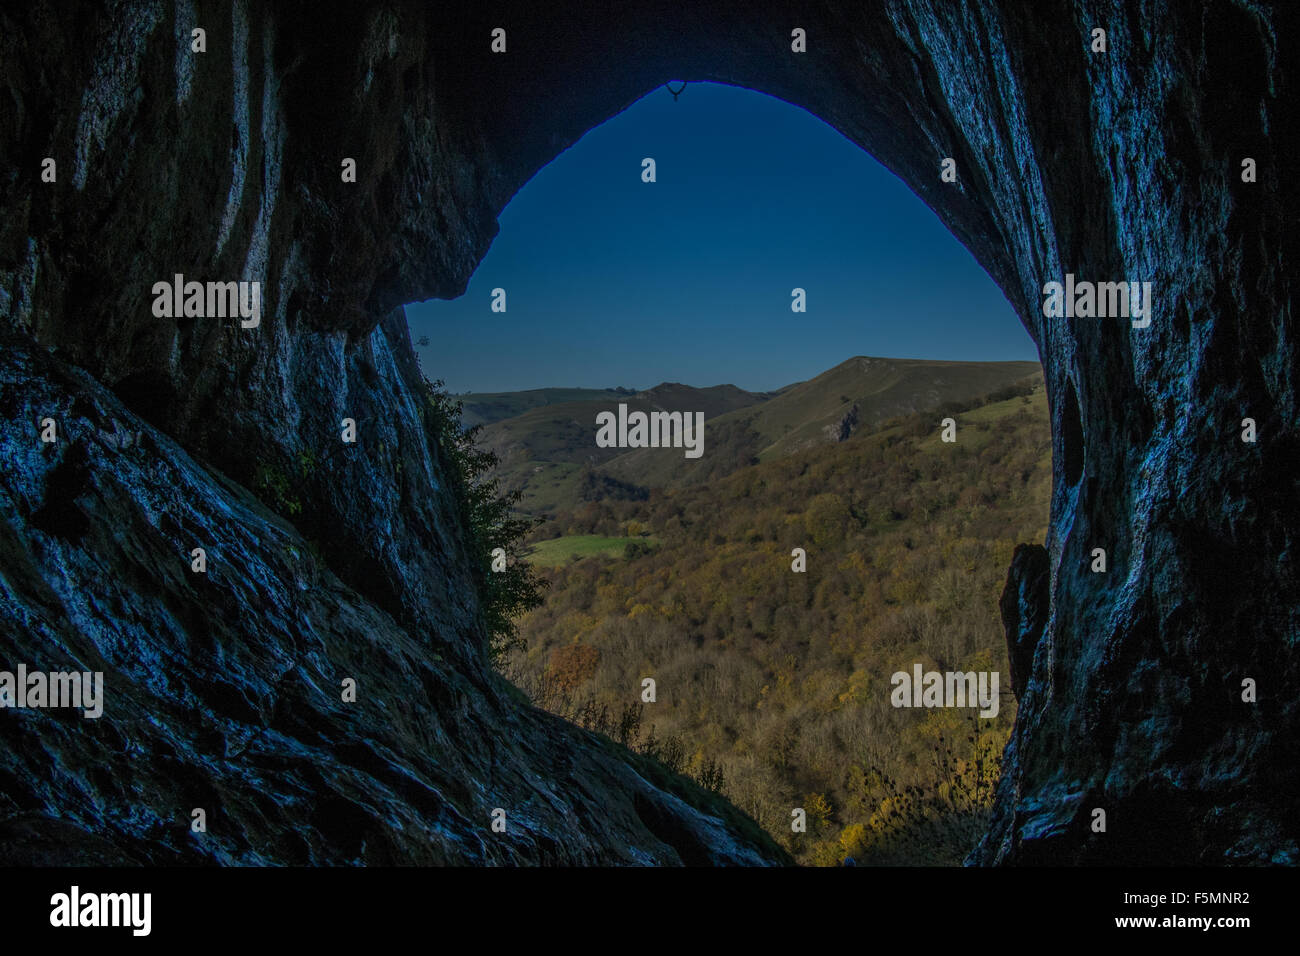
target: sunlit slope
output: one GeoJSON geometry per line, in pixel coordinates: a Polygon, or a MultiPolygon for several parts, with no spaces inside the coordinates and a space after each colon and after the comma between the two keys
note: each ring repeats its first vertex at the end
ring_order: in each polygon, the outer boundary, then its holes
{"type": "Polygon", "coordinates": [[[873,430],[889,419],[966,401],[1018,383],[1041,380],[1041,369],[1036,362],[960,362],[858,357],[846,361],[808,381],[789,386],[766,401],[707,419],[705,450],[701,460],[688,462],[658,449],[638,449],[627,452],[600,466],[602,471],[614,478],[650,487],[664,487],[715,479],[753,462],[785,457],[801,450],[841,441],[853,434],[873,430]]]}

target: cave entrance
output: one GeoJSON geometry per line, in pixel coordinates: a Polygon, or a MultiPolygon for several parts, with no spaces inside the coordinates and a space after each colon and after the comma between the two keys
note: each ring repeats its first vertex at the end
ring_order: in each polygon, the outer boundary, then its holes
{"type": "Polygon", "coordinates": [[[1034,345],[996,285],[916,196],[866,153],[819,119],[774,97],[730,85],[695,83],[657,89],[587,135],[540,171],[503,211],[499,236],[459,298],[407,306],[408,323],[424,368],[464,402],[464,422],[499,460],[498,481],[539,524],[517,554],[550,584],[544,605],[521,618],[518,644],[499,658],[500,669],[540,705],[647,753],[734,800],[804,862],[959,862],[981,833],[1014,706],[996,604],[1014,544],[1044,537],[1052,468],[1047,409],[1034,345]],[[919,710],[891,692],[891,674],[979,673],[985,710],[919,710]],[[790,831],[795,808],[806,815],[807,835],[790,831]]]}

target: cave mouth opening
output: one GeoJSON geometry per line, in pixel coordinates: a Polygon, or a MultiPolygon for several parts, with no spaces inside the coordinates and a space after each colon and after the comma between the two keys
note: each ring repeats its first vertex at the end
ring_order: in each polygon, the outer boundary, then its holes
{"type": "Polygon", "coordinates": [[[500,233],[459,299],[407,305],[408,324],[423,366],[463,402],[463,424],[480,426],[479,446],[498,457],[497,479],[539,525],[511,555],[550,583],[544,605],[520,617],[518,641],[498,658],[500,671],[542,707],[613,738],[729,797],[804,862],[959,863],[982,833],[1015,705],[995,608],[1014,544],[1045,537],[1051,478],[1050,426],[1035,345],[988,274],[912,192],[866,152],[811,114],[774,97],[738,87],[695,82],[656,90],[589,133],[536,174],[502,213],[500,233]],[[894,676],[1001,674],[983,708],[930,708],[920,687],[898,707],[894,676]],[[637,447],[635,414],[641,412],[651,433],[687,439],[675,447],[637,447]],[[811,839],[797,839],[790,818],[802,810],[811,839]],[[691,416],[702,421],[702,447],[692,456],[691,416]],[[613,427],[601,445],[601,414],[613,427]]]}

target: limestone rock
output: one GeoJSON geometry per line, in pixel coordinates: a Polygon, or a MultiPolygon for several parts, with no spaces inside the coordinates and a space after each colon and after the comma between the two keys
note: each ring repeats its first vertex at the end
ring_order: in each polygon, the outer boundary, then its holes
{"type": "Polygon", "coordinates": [[[495,233],[497,214],[535,172],[585,132],[668,79],[744,84],[810,109],[906,180],[991,273],[1038,342],[1052,411],[1054,486],[1047,542],[1051,608],[1024,686],[993,825],[974,862],[1298,862],[1297,530],[1294,466],[1300,455],[1292,269],[1296,250],[1295,13],[1287,3],[1159,0],[821,0],[803,3],[471,4],[113,0],[69,14],[63,4],[36,0],[0,11],[0,305],[4,312],[3,633],[5,658],[102,663],[123,713],[88,730],[39,714],[0,722],[0,817],[22,847],[61,842],[69,824],[96,834],[96,858],[259,860],[781,861],[736,811],[689,809],[596,742],[514,702],[492,683],[461,531],[443,488],[444,463],[419,426],[417,369],[399,305],[460,294],[495,233]],[[148,290],[175,275],[262,282],[266,316],[256,331],[218,320],[154,318],[148,290]],[[1041,287],[1069,272],[1097,281],[1153,281],[1156,316],[1145,330],[1117,320],[1046,320],[1041,287]],[[308,453],[320,463],[303,482],[291,528],[247,491],[308,453]],[[494,843],[481,826],[502,792],[515,802],[516,836],[494,843]],[[33,445],[33,416],[53,406],[68,437],[54,450],[33,445]],[[337,677],[361,673],[369,702],[350,712],[329,700],[337,677]],[[201,536],[218,568],[202,584],[186,578],[182,555],[201,536]],[[201,843],[187,835],[188,809],[203,804],[230,829],[201,843]],[[356,419],[362,441],[327,454],[343,416],[356,419]],[[491,54],[489,32],[508,20],[511,52],[491,54]],[[1081,823],[1101,804],[1112,823],[1102,838],[1081,823]],[[187,52],[196,16],[207,31],[207,53],[187,52]],[[1089,52],[1090,29],[1108,29],[1109,53],[1089,52]],[[1096,546],[1111,557],[1105,576],[1087,569],[1096,546]],[[58,183],[39,181],[44,156],[58,159],[58,183]],[[792,27],[806,29],[808,53],[790,52],[792,27]],[[1259,423],[1256,444],[1238,439],[1246,416],[1259,423]],[[1241,701],[1242,678],[1258,681],[1258,702],[1241,701]],[[942,158],[956,159],[957,182],[940,181],[942,158]],[[357,160],[357,183],[340,181],[345,157],[357,160]],[[1241,181],[1244,157],[1257,161],[1258,181],[1241,181]]]}

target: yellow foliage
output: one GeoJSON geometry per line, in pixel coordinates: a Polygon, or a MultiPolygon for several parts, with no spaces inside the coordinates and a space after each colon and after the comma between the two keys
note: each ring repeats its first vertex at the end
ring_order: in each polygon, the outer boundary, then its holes
{"type": "Polygon", "coordinates": [[[810,861],[813,866],[826,867],[838,867],[841,863],[842,854],[839,845],[833,840],[817,842],[812,848],[810,855],[810,861]]]}
{"type": "Polygon", "coordinates": [[[818,793],[808,794],[805,800],[804,806],[809,822],[817,829],[822,829],[829,825],[833,810],[832,806],[824,794],[818,793]]]}
{"type": "Polygon", "coordinates": [[[869,844],[869,836],[866,826],[860,823],[855,823],[845,828],[840,835],[840,842],[844,855],[848,857],[857,857],[863,854],[869,844]]]}

